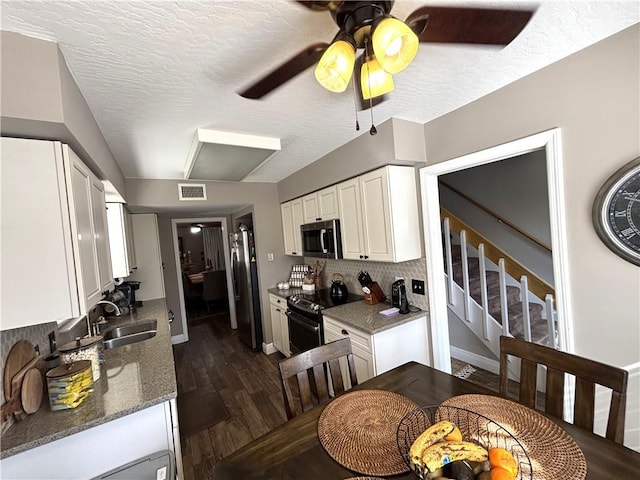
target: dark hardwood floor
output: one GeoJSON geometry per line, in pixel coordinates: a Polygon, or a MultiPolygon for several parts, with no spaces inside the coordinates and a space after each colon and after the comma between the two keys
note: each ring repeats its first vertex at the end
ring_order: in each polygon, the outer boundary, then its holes
{"type": "MultiPolygon", "coordinates": [[[[185,480],[201,480],[212,479],[212,466],[220,459],[285,422],[286,417],[276,364],[285,356],[278,353],[267,356],[260,352],[253,352],[241,343],[238,333],[230,328],[228,311],[223,307],[209,313],[197,306],[191,312],[189,323],[189,342],[174,346],[178,392],[179,417],[185,480]],[[206,421],[205,405],[224,410],[212,417],[214,423],[196,431],[187,431],[182,427],[198,425],[198,421],[206,421]],[[198,396],[195,407],[185,408],[187,397],[198,396]]],[[[498,392],[498,376],[477,367],[467,380],[498,392]]]]}
{"type": "Polygon", "coordinates": [[[285,422],[286,418],[277,369],[277,362],[284,357],[279,352],[268,356],[260,352],[253,352],[242,344],[237,333],[230,328],[228,312],[220,312],[210,316],[200,316],[189,321],[189,342],[174,346],[178,389],[179,423],[194,424],[187,415],[202,415],[197,411],[181,411],[181,398],[185,399],[187,393],[196,393],[202,396],[199,404],[205,403],[209,394],[213,406],[226,409],[222,416],[227,418],[196,432],[183,432],[181,436],[185,480],[211,478],[211,467],[218,460],[285,422]],[[223,407],[214,399],[215,394],[221,399],[223,407]]]}

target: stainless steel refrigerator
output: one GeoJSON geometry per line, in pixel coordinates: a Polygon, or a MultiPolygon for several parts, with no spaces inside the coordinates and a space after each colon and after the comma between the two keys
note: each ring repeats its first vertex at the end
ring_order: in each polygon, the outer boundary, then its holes
{"type": "Polygon", "coordinates": [[[255,246],[253,234],[246,226],[241,224],[236,232],[230,234],[231,256],[238,331],[242,342],[248,347],[255,351],[261,350],[263,337],[257,271],[255,246]]]}

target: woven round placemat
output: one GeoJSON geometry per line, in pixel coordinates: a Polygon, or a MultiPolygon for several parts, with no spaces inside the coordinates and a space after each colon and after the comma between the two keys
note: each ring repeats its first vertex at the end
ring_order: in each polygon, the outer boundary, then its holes
{"type": "Polygon", "coordinates": [[[409,470],[397,447],[396,432],[401,419],[409,412],[418,407],[413,401],[396,393],[379,390],[360,390],[341,395],[328,404],[321,414],[318,423],[318,434],[321,444],[329,455],[343,466],[358,473],[377,476],[405,473],[409,470]]]}
{"type": "Polygon", "coordinates": [[[587,469],[585,457],[579,446],[575,442],[561,427],[534,410],[510,400],[494,396],[474,394],[469,394],[453,397],[443,402],[442,405],[459,407],[467,409],[485,416],[502,426],[512,434],[524,447],[531,461],[534,480],[550,480],[563,479],[582,480],[586,477],[587,469]]]}

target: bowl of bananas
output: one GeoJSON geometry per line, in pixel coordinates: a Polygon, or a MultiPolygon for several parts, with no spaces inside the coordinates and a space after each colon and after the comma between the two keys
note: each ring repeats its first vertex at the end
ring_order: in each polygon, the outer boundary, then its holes
{"type": "Polygon", "coordinates": [[[404,416],[397,429],[397,446],[406,463],[416,476],[422,480],[533,480],[533,471],[531,461],[524,447],[509,431],[485,416],[463,408],[448,406],[430,406],[416,409],[404,416]]]}

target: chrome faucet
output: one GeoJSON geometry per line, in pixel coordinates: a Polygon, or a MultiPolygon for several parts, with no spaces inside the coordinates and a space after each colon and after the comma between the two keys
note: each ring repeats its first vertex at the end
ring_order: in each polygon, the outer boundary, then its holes
{"type": "MultiPolygon", "coordinates": [[[[102,315],[98,317],[98,321],[92,324],[90,321],[90,317],[87,312],[86,318],[88,335],[91,336],[96,336],[100,334],[100,330],[99,323],[104,323],[105,318],[102,315]]],[[[94,306],[101,305],[99,304],[104,304],[112,306],[115,310],[116,316],[120,316],[121,312],[118,306],[114,303],[110,301],[106,300],[99,300],[94,306]]]]}

